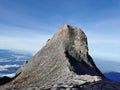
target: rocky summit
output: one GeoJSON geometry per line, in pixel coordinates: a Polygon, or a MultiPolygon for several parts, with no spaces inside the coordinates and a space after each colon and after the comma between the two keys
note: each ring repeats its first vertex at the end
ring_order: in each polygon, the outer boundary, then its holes
{"type": "Polygon", "coordinates": [[[54,36],[46,42],[46,44],[36,55],[31,58],[31,60],[27,61],[17,70],[15,78],[9,82],[5,84],[0,86],[0,90],[120,90],[120,83],[111,81],[104,77],[104,76],[101,72],[96,66],[91,56],[89,55],[88,50],[88,45],[87,38],[84,32],[80,29],[76,27],[65,24],[64,24],[54,36]]]}

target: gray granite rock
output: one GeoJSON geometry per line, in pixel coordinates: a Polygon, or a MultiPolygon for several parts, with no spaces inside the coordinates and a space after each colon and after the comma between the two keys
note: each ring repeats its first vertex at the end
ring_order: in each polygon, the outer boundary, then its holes
{"type": "MultiPolygon", "coordinates": [[[[84,32],[80,29],[73,26],[70,26],[66,24],[64,24],[59,30],[52,38],[48,40],[46,44],[36,55],[32,57],[32,59],[27,62],[26,62],[20,67],[16,73],[17,77],[15,79],[8,83],[0,87],[0,90],[100,90],[115,90],[113,89],[120,85],[119,83],[114,83],[110,81],[108,81],[96,66],[88,52],[88,45],[87,38],[84,32]]],[[[120,89],[115,89],[118,90],[120,89]]]]}

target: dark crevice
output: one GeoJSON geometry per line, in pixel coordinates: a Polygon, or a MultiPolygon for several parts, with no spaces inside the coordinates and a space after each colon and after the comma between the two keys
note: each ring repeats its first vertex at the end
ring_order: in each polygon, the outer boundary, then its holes
{"type": "MultiPolygon", "coordinates": [[[[95,68],[97,68],[98,67],[93,68],[87,64],[86,64],[82,58],[79,58],[79,60],[74,57],[70,55],[68,51],[65,52],[67,59],[68,57],[69,63],[70,61],[70,66],[69,67],[70,71],[72,71],[79,75],[83,75],[87,74],[90,75],[94,75],[101,76],[101,74],[99,70],[95,68]],[[95,71],[95,69],[96,69],[96,70],[95,71]]],[[[89,58],[90,58],[90,57],[89,56],[89,58]]]]}

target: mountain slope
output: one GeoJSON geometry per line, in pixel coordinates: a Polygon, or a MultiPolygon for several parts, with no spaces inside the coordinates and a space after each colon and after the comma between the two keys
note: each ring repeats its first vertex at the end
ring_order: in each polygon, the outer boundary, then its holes
{"type": "MultiPolygon", "coordinates": [[[[16,77],[17,76],[14,80],[7,84],[1,87],[1,89],[12,89],[14,88],[16,90],[33,90],[31,89],[40,90],[59,90],[63,89],[63,90],[75,88],[79,88],[88,89],[87,87],[89,87],[92,83],[96,83],[104,80],[111,83],[112,82],[108,81],[96,66],[88,52],[88,47],[87,38],[85,34],[81,29],[71,26],[64,24],[59,30],[53,37],[54,38],[49,39],[46,44],[30,61],[26,62],[21,66],[16,73],[16,77]]],[[[113,89],[108,89],[111,90],[113,89]]]]}

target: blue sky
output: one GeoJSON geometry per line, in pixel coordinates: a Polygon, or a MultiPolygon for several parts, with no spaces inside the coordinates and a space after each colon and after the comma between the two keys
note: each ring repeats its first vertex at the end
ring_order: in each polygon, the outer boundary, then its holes
{"type": "Polygon", "coordinates": [[[2,49],[21,50],[28,51],[34,53],[36,52],[46,43],[47,39],[51,38],[57,31],[61,26],[62,24],[66,23],[81,28],[86,34],[88,38],[89,47],[89,51],[90,53],[93,57],[102,58],[107,60],[120,61],[120,31],[120,0],[0,0],[0,48],[2,49]]]}

